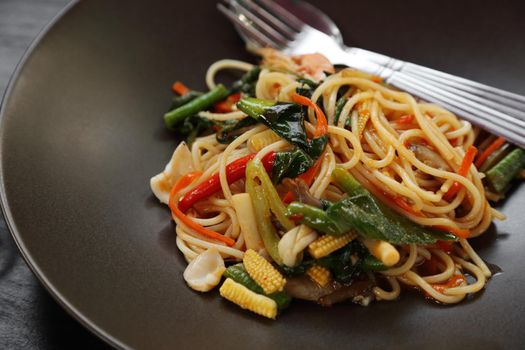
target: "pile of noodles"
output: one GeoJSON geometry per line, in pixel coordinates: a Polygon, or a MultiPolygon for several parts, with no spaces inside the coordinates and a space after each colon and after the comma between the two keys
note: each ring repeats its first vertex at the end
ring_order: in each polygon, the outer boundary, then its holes
{"type": "MultiPolygon", "coordinates": [[[[426,226],[452,227],[469,230],[472,238],[481,234],[489,227],[493,218],[504,219],[503,215],[491,207],[487,201],[482,183],[482,174],[472,165],[466,177],[458,175],[457,171],[460,166],[466,149],[475,142],[477,131],[470,124],[437,105],[421,103],[412,96],[384,85],[374,77],[349,69],[344,69],[326,77],[313,92],[311,99],[323,106],[328,122],[328,142],[319,174],[310,187],[310,192],[314,197],[334,201],[342,198],[343,193],[333,182],[330,175],[336,165],[345,168],[366,188],[380,199],[401,197],[411,204],[413,211],[397,206],[392,208],[416,223],[426,226]],[[346,102],[336,126],[334,122],[338,91],[345,89],[346,102]],[[461,184],[461,189],[451,203],[442,199],[454,182],[461,184]],[[362,134],[358,129],[358,107],[370,115],[362,134]],[[422,145],[431,152],[430,159],[415,156],[414,145],[422,145]],[[395,122],[399,117],[411,114],[415,121],[408,127],[395,122]]],[[[216,247],[225,259],[241,260],[245,249],[243,234],[231,199],[233,194],[245,192],[243,180],[229,185],[226,180],[226,165],[233,160],[253,153],[246,142],[253,136],[266,130],[266,126],[259,124],[246,131],[228,145],[219,143],[214,134],[196,139],[189,149],[182,143],[170,166],[180,169],[180,175],[192,171],[200,171],[204,173],[192,186],[196,186],[216,172],[220,174],[222,191],[199,203],[188,213],[195,222],[235,240],[235,245],[231,247],[203,237],[186,226],[175,217],[178,248],[189,262],[209,247],[216,247]],[[198,212],[206,212],[206,218],[199,218],[198,212]]],[[[454,303],[483,288],[491,272],[465,239],[460,239],[448,253],[437,246],[425,246],[413,244],[395,246],[401,257],[399,263],[385,271],[379,272],[388,282],[389,288],[375,287],[373,291],[377,299],[390,300],[397,298],[400,293],[400,284],[417,287],[439,302],[454,303]],[[459,274],[470,276],[458,286],[438,291],[433,285],[447,282],[452,277],[459,274]],[[417,267],[432,259],[436,261],[438,272],[431,275],[422,275],[417,267]]],[[[256,97],[283,102],[291,102],[291,96],[302,83],[298,81],[299,75],[315,80],[319,78],[290,58],[275,52],[262,52],[264,58],[260,75],[256,85],[256,97]]],[[[281,254],[299,254],[318,236],[315,231],[303,229],[300,225],[286,234],[279,247],[281,254]]],[[[206,83],[211,90],[215,85],[214,78],[217,72],[224,69],[247,71],[252,68],[252,64],[231,60],[222,60],[213,64],[207,72],[206,83]]],[[[248,116],[241,111],[234,110],[230,113],[201,112],[201,116],[216,120],[242,119],[248,116]]],[[[290,145],[282,139],[261,149],[255,157],[262,158],[267,152],[289,150],[290,145]]],[[[306,131],[313,132],[316,121],[314,111],[309,109],[306,131]]]]}

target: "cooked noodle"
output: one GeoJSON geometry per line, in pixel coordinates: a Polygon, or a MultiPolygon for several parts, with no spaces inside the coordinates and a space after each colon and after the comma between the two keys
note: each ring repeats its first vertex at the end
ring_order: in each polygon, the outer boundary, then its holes
{"type": "MultiPolygon", "coordinates": [[[[379,82],[373,77],[347,68],[327,77],[312,93],[311,100],[323,106],[328,122],[328,142],[317,177],[310,187],[310,194],[316,198],[334,201],[343,198],[343,193],[329,176],[336,166],[344,167],[369,191],[400,214],[421,225],[448,227],[470,231],[470,237],[475,237],[486,231],[493,218],[504,219],[502,215],[490,206],[486,197],[481,176],[475,166],[471,166],[466,177],[457,174],[467,147],[473,144],[476,135],[470,123],[460,120],[453,114],[438,106],[419,102],[411,95],[393,89],[379,82]],[[426,159],[420,159],[411,148],[412,143],[421,143],[437,155],[441,168],[426,159]],[[345,89],[348,100],[342,109],[336,126],[334,123],[338,95],[345,89]],[[442,198],[455,182],[462,186],[456,197],[450,202],[442,198]],[[412,210],[391,204],[386,198],[402,198],[411,204],[412,210]],[[359,108],[370,116],[363,131],[359,132],[359,108]],[[414,119],[410,128],[395,121],[404,115],[412,115],[414,119]]],[[[232,201],[232,195],[244,192],[244,183],[227,184],[226,164],[251,153],[247,141],[254,136],[266,131],[268,127],[258,124],[244,132],[228,145],[218,143],[214,135],[198,137],[192,145],[188,169],[204,172],[192,186],[196,186],[215,173],[219,172],[221,191],[199,202],[188,214],[194,221],[235,241],[232,247],[203,236],[173,216],[176,223],[177,245],[188,262],[210,247],[215,247],[225,260],[241,260],[245,250],[244,235],[232,201]]],[[[415,286],[437,301],[447,304],[461,302],[468,294],[477,292],[484,287],[491,272],[465,239],[460,239],[448,253],[436,246],[427,247],[414,244],[395,246],[401,257],[396,265],[377,274],[387,283],[388,288],[374,287],[374,295],[381,300],[395,300],[401,292],[401,285],[415,286]],[[440,291],[432,286],[446,283],[456,274],[472,276],[458,285],[440,291]],[[426,275],[420,265],[432,260],[439,270],[426,275]]],[[[297,74],[284,69],[289,62],[285,60],[273,66],[271,59],[267,59],[258,79],[255,89],[257,98],[288,102],[300,84],[297,74]]],[[[298,255],[317,237],[316,232],[297,227],[286,233],[281,252],[298,255]]],[[[216,86],[214,76],[222,69],[250,70],[252,64],[231,60],[223,60],[213,64],[206,75],[206,82],[210,89],[216,86]]],[[[220,121],[246,118],[245,113],[235,110],[226,114],[201,112],[201,116],[220,121]]],[[[281,139],[257,151],[256,158],[263,158],[268,152],[288,149],[291,145],[281,139]]],[[[311,107],[308,112],[307,131],[312,132],[316,123],[316,115],[311,107]]],[[[183,195],[192,188],[186,188],[179,195],[183,195]]]]}

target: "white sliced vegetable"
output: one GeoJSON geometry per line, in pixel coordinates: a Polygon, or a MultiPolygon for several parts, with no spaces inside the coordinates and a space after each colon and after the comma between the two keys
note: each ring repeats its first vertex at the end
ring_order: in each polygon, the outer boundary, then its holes
{"type": "Polygon", "coordinates": [[[250,195],[247,193],[240,193],[232,196],[233,205],[235,209],[241,230],[242,231],[247,249],[251,249],[258,251],[264,248],[264,245],[257,229],[257,223],[250,195]]]}
{"type": "Polygon", "coordinates": [[[191,153],[185,142],[181,142],[175,150],[170,160],[166,166],[164,171],[150,179],[150,184],[153,194],[163,203],[168,204],[170,189],[178,178],[194,170],[191,153]]]}
{"type": "Polygon", "coordinates": [[[223,259],[216,248],[210,248],[199,254],[186,268],[183,275],[184,279],[191,288],[197,291],[205,292],[209,291],[219,284],[222,276],[226,268],[223,259]]]}

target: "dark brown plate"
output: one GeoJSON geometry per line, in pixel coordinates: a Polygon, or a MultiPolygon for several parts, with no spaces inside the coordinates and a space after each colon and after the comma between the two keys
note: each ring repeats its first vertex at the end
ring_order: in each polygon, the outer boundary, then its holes
{"type": "MultiPolygon", "coordinates": [[[[2,199],[5,215],[14,237],[29,265],[54,297],[89,329],[115,346],[147,349],[202,348],[382,348],[515,348],[524,343],[525,238],[524,227],[525,186],[520,187],[500,208],[510,217],[475,243],[482,257],[504,269],[489,284],[485,292],[455,307],[433,305],[418,294],[403,294],[399,302],[381,302],[365,308],[348,303],[325,309],[315,305],[297,302],[274,322],[249,314],[212,293],[198,294],[187,288],[181,276],[185,264],[177,249],[168,211],[151,196],[148,179],[163,168],[177,142],[164,128],[161,116],[169,106],[171,82],[177,78],[196,88],[204,88],[204,73],[208,65],[221,57],[250,59],[235,31],[209,1],[115,1],[91,0],[75,4],[41,37],[18,69],[2,108],[1,147],[2,199]]],[[[318,1],[313,3],[324,10],[341,26],[346,42],[464,76],[524,94],[525,58],[523,8],[519,1],[500,3],[443,1],[430,3],[415,0],[402,2],[364,1],[318,1]]]]}

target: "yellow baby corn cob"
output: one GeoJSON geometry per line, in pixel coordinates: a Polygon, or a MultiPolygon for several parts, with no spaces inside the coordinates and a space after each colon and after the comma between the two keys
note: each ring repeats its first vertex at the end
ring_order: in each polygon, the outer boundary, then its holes
{"type": "Polygon", "coordinates": [[[322,287],[326,286],[331,280],[331,272],[326,268],[322,266],[318,265],[312,265],[306,272],[311,279],[322,287]]]}
{"type": "Polygon", "coordinates": [[[258,133],[251,137],[248,141],[248,146],[252,151],[257,152],[263,148],[267,146],[280,140],[281,139],[275,132],[269,129],[262,132],[258,133]]]}
{"type": "Polygon", "coordinates": [[[359,117],[358,118],[358,131],[360,136],[361,136],[370,117],[370,113],[371,103],[367,101],[359,105],[358,110],[359,117]]]}
{"type": "Polygon", "coordinates": [[[265,259],[252,249],[248,249],[244,255],[243,262],[246,270],[250,276],[257,284],[261,286],[266,294],[270,294],[275,292],[282,291],[286,282],[285,278],[265,259]]]}
{"type": "Polygon", "coordinates": [[[357,234],[351,232],[341,236],[323,235],[318,238],[308,246],[308,251],[310,255],[316,259],[326,256],[337,250],[341,248],[357,237],[357,234]]]}
{"type": "Polygon", "coordinates": [[[275,319],[278,309],[275,301],[263,295],[258,294],[250,290],[241,284],[238,283],[229,278],[227,278],[220,288],[220,295],[226,299],[240,306],[241,308],[246,309],[268,318],[275,319]]]}

